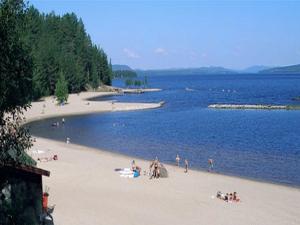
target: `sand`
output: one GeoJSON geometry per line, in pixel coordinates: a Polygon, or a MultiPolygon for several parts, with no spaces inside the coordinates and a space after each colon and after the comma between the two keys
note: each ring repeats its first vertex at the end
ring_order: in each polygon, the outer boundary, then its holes
{"type": "Polygon", "coordinates": [[[63,106],[58,106],[57,103],[53,97],[46,97],[45,99],[38,102],[33,102],[31,108],[23,114],[26,118],[27,122],[34,120],[42,119],[52,117],[67,115],[72,115],[92,113],[100,112],[119,111],[150,109],[161,107],[161,103],[126,103],[111,101],[91,101],[88,99],[94,98],[100,96],[117,95],[119,93],[105,92],[82,92],[79,94],[70,94],[68,99],[68,103],[63,106]]]}
{"type": "MultiPolygon", "coordinates": [[[[56,205],[53,214],[55,225],[92,225],[96,224],[111,225],[145,225],[149,224],[196,225],[200,224],[213,225],[294,225],[300,225],[300,189],[205,172],[190,170],[186,175],[183,168],[165,165],[169,172],[169,178],[150,180],[148,176],[143,174],[138,178],[121,178],[115,169],[129,167],[132,158],[100,150],[77,145],[63,143],[41,138],[38,138],[30,152],[34,158],[58,155],[58,161],[39,162],[38,167],[51,171],[50,177],[43,177],[43,183],[50,188],[49,204],[56,205]],[[218,190],[225,192],[231,192],[236,191],[241,198],[241,203],[228,203],[214,197],[218,190]]],[[[110,102],[91,102],[87,105],[84,99],[98,95],[94,93],[83,93],[79,96],[71,94],[68,105],[61,107],[55,106],[49,98],[45,102],[33,103],[33,107],[26,113],[28,120],[78,113],[85,113],[118,110],[128,110],[160,107],[159,104],[115,103],[113,110],[110,102]],[[45,112],[41,115],[42,105],[46,104],[45,112]]],[[[148,170],[149,162],[137,158],[136,162],[143,170],[148,170]]]]}

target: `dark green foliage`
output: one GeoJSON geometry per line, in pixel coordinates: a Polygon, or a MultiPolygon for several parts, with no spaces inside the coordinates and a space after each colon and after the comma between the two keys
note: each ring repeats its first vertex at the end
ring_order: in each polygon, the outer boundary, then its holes
{"type": "Polygon", "coordinates": [[[83,22],[73,13],[68,13],[62,16],[55,15],[54,13],[46,14],[40,14],[34,7],[30,7],[26,15],[26,26],[23,27],[23,37],[25,41],[31,48],[31,55],[33,59],[34,66],[33,77],[33,94],[35,99],[43,96],[55,94],[55,86],[59,77],[59,71],[64,71],[65,77],[68,84],[68,89],[70,93],[76,93],[86,89],[87,84],[97,89],[100,83],[110,85],[112,76],[111,67],[108,62],[107,57],[103,50],[92,43],[85,30],[83,22]]]}
{"type": "Polygon", "coordinates": [[[133,85],[133,80],[131,79],[126,79],[125,82],[126,87],[129,87],[133,85]]]}
{"type": "Polygon", "coordinates": [[[65,77],[63,73],[61,71],[60,76],[56,84],[55,94],[57,98],[58,103],[63,103],[67,102],[68,96],[68,85],[65,79],[65,77]]]}
{"type": "Polygon", "coordinates": [[[139,87],[141,86],[142,82],[139,80],[135,80],[134,82],[134,86],[139,87]]]}
{"type": "Polygon", "coordinates": [[[128,87],[133,87],[140,88],[142,86],[145,88],[148,84],[147,77],[145,77],[144,80],[132,79],[130,78],[125,80],[124,83],[125,81],[125,86],[128,87]]]}
{"type": "Polygon", "coordinates": [[[0,131],[0,164],[13,164],[11,165],[17,164],[34,165],[36,164],[34,160],[26,154],[26,150],[32,146],[32,142],[31,137],[27,129],[21,126],[23,120],[22,115],[18,113],[13,116],[7,116],[1,120],[2,124],[0,131]]]}
{"type": "Polygon", "coordinates": [[[26,154],[26,150],[32,146],[31,138],[27,130],[20,126],[23,120],[22,115],[22,111],[30,106],[29,102],[32,97],[32,63],[31,58],[27,50],[25,40],[21,38],[23,34],[22,31],[22,27],[24,24],[24,16],[26,12],[26,8],[22,1],[18,0],[1,0],[0,3],[0,84],[0,164],[34,164],[34,161],[26,154]]]}
{"type": "Polygon", "coordinates": [[[137,75],[135,71],[129,70],[115,70],[117,71],[113,71],[113,77],[116,78],[133,78],[137,77],[137,75]]]}
{"type": "Polygon", "coordinates": [[[2,119],[5,112],[18,112],[24,107],[28,107],[28,103],[31,97],[31,91],[32,61],[23,43],[18,36],[20,36],[19,25],[22,24],[22,19],[24,15],[24,6],[22,1],[1,1],[0,10],[0,83],[0,116],[2,119]]]}

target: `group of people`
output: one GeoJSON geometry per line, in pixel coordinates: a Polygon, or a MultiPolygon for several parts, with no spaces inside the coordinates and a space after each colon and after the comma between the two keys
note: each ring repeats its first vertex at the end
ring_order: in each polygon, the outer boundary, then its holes
{"type": "MultiPolygon", "coordinates": [[[[185,173],[189,172],[188,171],[189,163],[187,159],[184,160],[185,168],[185,173]]],[[[179,168],[180,164],[180,158],[178,154],[177,155],[175,159],[176,160],[176,164],[179,168]]]]}
{"type": "Polygon", "coordinates": [[[159,178],[160,176],[160,163],[157,157],[156,156],[155,160],[153,160],[150,164],[149,169],[149,173],[150,179],[155,178],[159,178]]]}
{"type": "Polygon", "coordinates": [[[218,191],[216,197],[227,202],[239,202],[240,200],[237,195],[237,192],[229,193],[227,193],[225,194],[220,191],[218,191]]]}
{"type": "MultiPolygon", "coordinates": [[[[157,157],[152,161],[151,162],[149,168],[149,177],[150,179],[154,178],[158,178],[167,176],[165,172],[164,171],[160,171],[164,169],[163,165],[159,162],[158,157],[157,157]]],[[[140,167],[136,165],[135,160],[134,159],[131,163],[131,167],[130,170],[138,174],[138,177],[141,173],[141,169],[140,167]]],[[[147,175],[147,171],[145,169],[144,171],[144,175],[147,175]]]]}
{"type": "MultiPolygon", "coordinates": [[[[210,173],[213,169],[213,159],[208,159],[208,170],[210,173]]],[[[189,164],[188,160],[186,158],[184,161],[185,174],[186,173],[188,172],[189,164]]],[[[175,159],[176,160],[176,164],[179,168],[180,164],[180,158],[178,154],[177,155],[175,159]]]]}
{"type": "MultiPolygon", "coordinates": [[[[58,121],[53,123],[50,125],[53,127],[59,127],[60,123],[58,121]]],[[[61,121],[62,125],[66,124],[65,123],[65,119],[63,117],[61,121]]]]}

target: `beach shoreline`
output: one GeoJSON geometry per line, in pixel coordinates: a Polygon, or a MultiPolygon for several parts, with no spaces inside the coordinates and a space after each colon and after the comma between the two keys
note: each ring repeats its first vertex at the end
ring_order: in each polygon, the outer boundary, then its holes
{"type": "Polygon", "coordinates": [[[39,120],[58,117],[99,113],[121,111],[127,111],[142,110],[153,109],[162,107],[161,102],[157,103],[129,103],[123,102],[105,101],[107,100],[99,101],[90,101],[90,99],[100,97],[117,95],[117,92],[82,92],[79,94],[70,94],[69,97],[68,103],[62,106],[58,105],[53,97],[54,96],[46,97],[40,101],[31,103],[31,108],[24,112],[24,116],[26,119],[24,124],[39,120]]]}
{"type": "MultiPolygon", "coordinates": [[[[143,171],[149,167],[149,161],[141,159],[136,160],[138,165],[142,167],[142,175],[136,179],[121,178],[114,170],[118,168],[128,168],[133,157],[113,152],[36,137],[36,141],[29,153],[34,159],[41,157],[51,158],[54,154],[58,155],[58,161],[38,162],[38,167],[51,171],[50,178],[43,178],[43,183],[50,188],[50,205],[57,204],[53,214],[55,224],[129,224],[246,224],[280,224],[295,225],[300,223],[299,213],[300,209],[300,188],[293,187],[277,184],[269,183],[196,170],[189,170],[188,174],[184,173],[182,168],[166,164],[170,178],[149,180],[148,176],[143,176],[143,171]],[[229,192],[237,191],[242,200],[238,203],[227,203],[215,198],[216,191],[229,192]]],[[[106,112],[126,110],[139,110],[159,107],[159,103],[114,103],[114,111],[111,102],[107,101],[98,104],[86,105],[85,94],[71,95],[70,104],[62,107],[52,104],[52,99],[46,99],[46,111],[41,115],[45,102],[33,103],[31,109],[26,112],[27,122],[52,117],[68,116],[72,110],[79,114],[106,112]],[[67,108],[52,112],[56,107],[67,108]]]]}
{"type": "MultiPolygon", "coordinates": [[[[190,167],[189,166],[189,171],[193,171],[193,173],[197,173],[198,172],[203,173],[210,176],[211,175],[228,177],[229,178],[233,178],[250,181],[265,184],[285,187],[286,188],[290,188],[298,190],[300,190],[300,186],[294,185],[290,185],[282,183],[278,183],[261,179],[246,177],[240,176],[233,174],[229,174],[212,170],[214,171],[207,171],[209,170],[203,168],[201,169],[190,167]]],[[[92,147],[76,143],[71,143],[71,142],[67,145],[71,147],[75,147],[78,149],[84,148],[86,152],[87,151],[96,152],[100,151],[103,154],[107,154],[111,156],[124,158],[130,162],[133,160],[150,164],[151,163],[151,159],[146,159],[141,157],[124,154],[117,152],[116,152],[111,149],[107,149],[92,147]]],[[[168,168],[172,168],[176,170],[178,169],[184,171],[184,167],[182,159],[179,168],[176,164],[176,162],[174,158],[174,163],[172,164],[168,162],[160,162],[168,168]]],[[[35,140],[40,139],[63,144],[67,143],[64,141],[57,140],[41,137],[34,135],[32,136],[35,140]]]]}

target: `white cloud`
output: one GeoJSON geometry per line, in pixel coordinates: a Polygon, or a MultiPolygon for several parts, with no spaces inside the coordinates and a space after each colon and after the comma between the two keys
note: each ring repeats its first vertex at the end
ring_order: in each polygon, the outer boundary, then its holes
{"type": "Polygon", "coordinates": [[[168,51],[166,49],[162,48],[156,48],[154,51],[154,53],[161,55],[167,55],[168,53],[168,51]]]}
{"type": "Polygon", "coordinates": [[[134,51],[127,48],[124,48],[123,51],[127,56],[129,58],[140,58],[140,56],[135,52],[134,51]]]}

